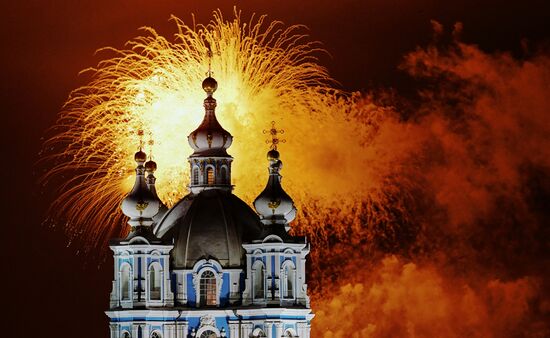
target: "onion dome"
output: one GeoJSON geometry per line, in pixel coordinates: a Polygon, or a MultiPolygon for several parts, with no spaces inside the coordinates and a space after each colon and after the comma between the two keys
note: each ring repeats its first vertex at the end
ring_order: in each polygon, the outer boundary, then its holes
{"type": "Polygon", "coordinates": [[[207,94],[207,97],[204,101],[205,115],[203,120],[199,127],[188,136],[189,145],[193,148],[194,152],[192,156],[228,156],[226,150],[232,143],[232,135],[222,127],[215,116],[216,100],[212,96],[217,88],[217,81],[209,75],[203,82],[202,86],[207,94]]]}
{"type": "Polygon", "coordinates": [[[267,153],[269,174],[268,182],[265,188],[254,201],[254,206],[261,220],[264,225],[279,224],[285,225],[288,231],[288,224],[295,219],[296,211],[293,201],[287,193],[283,189],[281,185],[281,178],[280,171],[282,168],[282,164],[279,153],[276,149],[272,149],[267,153]]]}
{"type": "Polygon", "coordinates": [[[146,181],[147,186],[151,193],[152,193],[159,203],[159,210],[157,214],[153,218],[154,223],[157,224],[164,215],[168,209],[166,205],[159,198],[157,193],[155,184],[156,180],[154,173],[157,169],[157,163],[152,160],[150,160],[145,163],[145,170],[147,174],[146,181]]]}
{"type": "Polygon", "coordinates": [[[135,155],[135,160],[137,164],[136,171],[136,179],[132,190],[123,200],[121,206],[122,211],[126,216],[130,218],[128,222],[133,228],[141,226],[150,226],[153,222],[152,218],[159,212],[159,199],[148,189],[145,177],[145,168],[144,163],[146,160],[146,154],[140,150],[135,155]]]}

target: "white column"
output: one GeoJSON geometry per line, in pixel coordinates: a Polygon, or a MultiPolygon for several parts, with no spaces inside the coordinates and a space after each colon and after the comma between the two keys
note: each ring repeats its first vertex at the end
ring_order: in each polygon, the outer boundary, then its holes
{"type": "Polygon", "coordinates": [[[281,322],[277,322],[275,323],[276,329],[276,338],[278,338],[282,337],[283,333],[283,323],[281,322]]]}
{"type": "Polygon", "coordinates": [[[241,326],[241,337],[239,338],[248,338],[252,332],[253,326],[253,324],[251,323],[242,323],[241,326]]]}
{"type": "Polygon", "coordinates": [[[119,338],[120,332],[119,326],[116,324],[111,324],[109,325],[110,333],[110,338],[119,338]]]}
{"type": "Polygon", "coordinates": [[[272,297],[273,282],[272,282],[274,277],[272,274],[272,256],[270,253],[266,253],[266,272],[265,276],[267,281],[267,286],[266,291],[267,295],[266,297],[268,304],[272,297]]]}
{"type": "Polygon", "coordinates": [[[178,322],[176,326],[176,334],[175,338],[187,338],[188,336],[188,323],[186,322],[178,322]]]}
{"type": "Polygon", "coordinates": [[[309,325],[306,323],[308,322],[301,322],[297,323],[297,333],[300,338],[309,338],[309,325]]]}
{"type": "Polygon", "coordinates": [[[266,322],[265,325],[267,333],[267,338],[274,338],[273,335],[273,323],[271,322],[266,322]]]}
{"type": "Polygon", "coordinates": [[[279,300],[281,298],[281,278],[280,273],[281,267],[280,256],[280,252],[278,252],[274,254],[275,259],[274,274],[274,286],[275,290],[274,291],[275,295],[275,299],[279,300]]]}
{"type": "Polygon", "coordinates": [[[229,334],[228,338],[239,338],[239,326],[238,322],[229,322],[229,334]]]}

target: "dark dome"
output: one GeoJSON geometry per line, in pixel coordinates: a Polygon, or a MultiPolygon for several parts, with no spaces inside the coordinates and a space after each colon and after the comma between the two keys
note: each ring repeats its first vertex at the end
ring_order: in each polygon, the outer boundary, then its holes
{"type": "Polygon", "coordinates": [[[171,252],[174,268],[191,268],[199,260],[205,258],[215,258],[224,267],[233,267],[244,266],[242,244],[258,238],[262,229],[262,225],[257,215],[247,204],[231,193],[216,189],[202,191],[198,195],[191,194],[187,195],[169,210],[154,230],[156,236],[168,243],[174,243],[174,247],[171,252]]]}

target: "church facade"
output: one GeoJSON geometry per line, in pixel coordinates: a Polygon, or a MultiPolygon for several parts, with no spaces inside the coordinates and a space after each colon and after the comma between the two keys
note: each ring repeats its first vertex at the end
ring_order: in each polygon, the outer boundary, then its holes
{"type": "Polygon", "coordinates": [[[202,83],[207,96],[204,101],[205,115],[199,127],[187,137],[194,152],[188,159],[191,173],[189,193],[169,210],[156,195],[154,173],[157,165],[141,150],[135,154],[136,176],[134,187],[121,204],[122,211],[129,219],[131,230],[126,238],[112,241],[111,248],[114,254],[114,275],[109,309],[106,313],[110,320],[110,338],[193,338],[310,337],[310,323],[313,317],[307,292],[305,269],[309,246],[305,238],[288,235],[289,223],[296,217],[296,209],[292,200],[282,188],[280,172],[282,165],[277,147],[276,131],[272,128],[273,142],[272,148],[268,153],[268,181],[266,187],[253,202],[256,212],[232,193],[231,176],[232,157],[226,152],[232,142],[232,136],[218,122],[215,115],[216,101],[213,96],[218,84],[210,75],[202,83]]]}

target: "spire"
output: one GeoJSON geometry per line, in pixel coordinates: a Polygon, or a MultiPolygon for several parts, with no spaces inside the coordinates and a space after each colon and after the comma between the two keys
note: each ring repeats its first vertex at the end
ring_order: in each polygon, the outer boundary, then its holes
{"type": "MultiPolygon", "coordinates": [[[[122,211],[126,216],[130,218],[128,222],[132,227],[132,233],[138,228],[149,227],[153,222],[152,217],[158,213],[159,207],[159,202],[147,186],[145,178],[145,168],[144,164],[147,158],[146,154],[142,149],[144,141],[140,140],[140,144],[139,151],[135,153],[134,158],[137,164],[135,171],[136,171],[136,178],[133,188],[127,196],[123,200],[121,206],[122,211]]],[[[143,132],[139,130],[138,134],[142,138],[143,132]]]]}
{"type": "Polygon", "coordinates": [[[188,136],[189,145],[195,150],[192,156],[228,156],[226,150],[232,143],[232,135],[222,127],[216,118],[215,109],[217,105],[216,99],[213,98],[213,93],[218,89],[218,82],[211,76],[213,71],[209,68],[207,76],[202,83],[202,89],[206,92],[207,96],[204,101],[205,114],[202,122],[197,129],[188,136]]]}
{"type": "Polygon", "coordinates": [[[283,189],[281,185],[282,176],[280,174],[282,167],[282,163],[279,152],[277,150],[277,145],[286,141],[279,139],[278,135],[284,133],[284,131],[275,129],[275,122],[272,122],[272,128],[269,130],[264,130],[264,134],[270,132],[271,140],[267,140],[267,143],[271,143],[271,150],[267,153],[269,178],[265,188],[254,201],[254,206],[260,217],[262,222],[266,225],[276,225],[274,224],[284,225],[288,232],[290,222],[293,221],[296,215],[296,209],[292,200],[288,194],[283,189]]]}
{"type": "Polygon", "coordinates": [[[209,49],[208,54],[209,60],[209,64],[206,78],[202,81],[202,88],[206,92],[207,96],[204,101],[205,114],[203,120],[197,129],[192,132],[188,137],[189,144],[194,150],[193,154],[189,157],[189,161],[191,168],[191,177],[189,186],[191,193],[198,193],[204,190],[213,189],[220,189],[228,191],[232,190],[230,175],[232,158],[227,152],[232,142],[232,135],[221,126],[216,117],[215,110],[217,104],[216,99],[212,97],[218,86],[217,81],[212,77],[211,62],[212,53],[209,49]]]}
{"type": "Polygon", "coordinates": [[[146,181],[147,186],[150,191],[159,204],[159,210],[157,214],[152,217],[155,224],[159,222],[164,215],[168,209],[167,207],[158,196],[156,189],[155,182],[156,184],[156,178],[154,174],[157,169],[157,165],[153,158],[153,151],[154,141],[152,138],[152,134],[150,134],[150,138],[148,142],[149,148],[149,160],[145,163],[146,181]]]}

